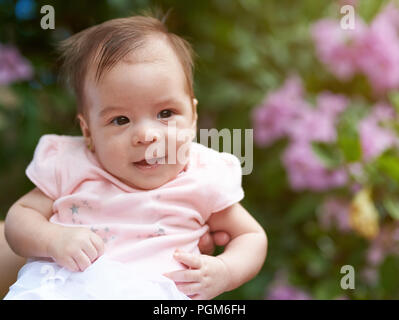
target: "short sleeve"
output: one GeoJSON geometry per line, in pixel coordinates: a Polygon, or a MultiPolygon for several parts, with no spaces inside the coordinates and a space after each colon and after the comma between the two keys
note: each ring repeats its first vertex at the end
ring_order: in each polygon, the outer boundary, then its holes
{"type": "Polygon", "coordinates": [[[54,201],[60,197],[60,188],[61,184],[59,172],[57,168],[60,150],[59,145],[60,145],[56,135],[43,135],[40,139],[35,149],[33,158],[25,171],[28,178],[45,194],[54,201]]]}
{"type": "Polygon", "coordinates": [[[211,150],[214,154],[211,161],[208,165],[209,184],[208,187],[208,210],[209,214],[220,211],[242,200],[244,196],[244,192],[241,184],[242,182],[242,171],[240,162],[236,156],[225,152],[221,153],[211,150]]]}

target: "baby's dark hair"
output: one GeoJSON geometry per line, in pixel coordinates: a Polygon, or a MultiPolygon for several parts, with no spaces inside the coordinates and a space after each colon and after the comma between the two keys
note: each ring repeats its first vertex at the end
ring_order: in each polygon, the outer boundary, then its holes
{"type": "Polygon", "coordinates": [[[62,62],[60,74],[75,94],[77,101],[77,114],[86,115],[85,97],[83,91],[85,79],[90,65],[92,64],[96,65],[95,74],[96,81],[99,81],[106,71],[108,71],[126,56],[127,54],[144,46],[149,36],[154,35],[160,35],[165,37],[173,49],[182,65],[187,82],[187,90],[190,97],[194,98],[193,85],[193,65],[194,53],[189,42],[174,33],[169,32],[162,19],[162,21],[147,13],[145,15],[114,19],[105,22],[91,27],[73,35],[60,43],[57,48],[60,54],[60,58],[62,62]]]}

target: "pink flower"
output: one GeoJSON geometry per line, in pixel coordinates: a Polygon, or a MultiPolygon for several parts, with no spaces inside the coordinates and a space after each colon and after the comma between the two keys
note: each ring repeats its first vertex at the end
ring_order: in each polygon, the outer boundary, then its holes
{"type": "Polygon", "coordinates": [[[372,245],[368,250],[367,254],[367,258],[368,262],[372,265],[378,265],[384,260],[386,253],[383,247],[379,245],[372,245]]]}
{"type": "Polygon", "coordinates": [[[290,126],[286,129],[291,139],[297,141],[309,141],[332,142],[336,140],[336,130],[335,126],[337,117],[346,107],[348,102],[344,96],[330,93],[331,92],[323,92],[317,96],[317,107],[315,108],[309,105],[303,106],[298,112],[295,118],[291,121],[290,126]]]}
{"type": "Polygon", "coordinates": [[[371,117],[375,118],[378,122],[379,121],[393,120],[396,114],[395,111],[392,106],[389,105],[385,103],[377,103],[373,108],[371,113],[371,117]]]}
{"type": "Polygon", "coordinates": [[[394,223],[384,225],[381,229],[377,237],[373,241],[370,245],[367,252],[367,260],[368,264],[372,267],[376,267],[382,263],[387,255],[392,254],[399,255],[399,241],[398,236],[399,228],[399,224],[396,220],[394,223]]]}
{"type": "Polygon", "coordinates": [[[270,286],[267,291],[266,300],[312,300],[311,296],[306,292],[300,289],[289,284],[286,275],[278,272],[275,277],[275,278],[270,286]]]}
{"type": "Polygon", "coordinates": [[[358,0],[340,0],[340,6],[346,5],[350,5],[355,6],[357,5],[358,0]]]}
{"type": "Polygon", "coordinates": [[[290,144],[283,154],[283,163],[287,171],[290,184],[293,189],[298,191],[300,190],[309,189],[315,191],[323,191],[330,188],[339,187],[345,184],[347,180],[347,175],[345,171],[340,169],[336,170],[329,170],[325,168],[312,150],[311,144],[304,142],[296,142],[290,144]]]}
{"type": "Polygon", "coordinates": [[[397,32],[399,17],[399,12],[393,4],[385,8],[382,12],[377,15],[371,24],[367,32],[363,34],[358,51],[358,58],[357,63],[361,72],[367,76],[372,86],[376,93],[382,93],[390,89],[399,88],[399,40],[397,32]]]}
{"type": "Polygon", "coordinates": [[[316,108],[304,101],[302,85],[298,78],[289,78],[281,88],[268,96],[260,107],[255,108],[252,114],[255,139],[258,145],[266,146],[283,137],[289,137],[292,142],[283,155],[283,161],[287,171],[289,180],[293,189],[298,190],[309,189],[319,191],[334,187],[342,186],[346,181],[346,173],[342,170],[329,170],[324,167],[319,159],[312,150],[311,141],[332,142],[336,140],[336,118],[347,106],[347,99],[343,96],[328,92],[324,92],[318,95],[316,108]]]}
{"type": "Polygon", "coordinates": [[[252,113],[252,118],[254,130],[254,138],[256,143],[261,146],[266,146],[283,137],[287,134],[287,130],[290,126],[292,121],[304,103],[302,95],[303,95],[303,91],[302,84],[299,78],[295,77],[289,77],[280,89],[268,95],[262,104],[254,109],[252,113]]]}
{"type": "Polygon", "coordinates": [[[300,289],[293,286],[280,284],[282,285],[276,285],[271,288],[270,289],[268,294],[265,299],[268,300],[311,300],[311,298],[309,294],[300,289]]]}
{"type": "Polygon", "coordinates": [[[331,142],[336,139],[336,132],[335,128],[334,123],[331,118],[327,114],[309,107],[300,111],[302,112],[294,119],[289,127],[287,127],[287,132],[292,140],[299,141],[312,141],[331,142]]]}
{"type": "Polygon", "coordinates": [[[33,75],[32,67],[29,61],[22,57],[18,51],[15,47],[0,44],[0,85],[7,85],[17,81],[26,80],[31,79],[33,75]]]}
{"type": "Polygon", "coordinates": [[[341,28],[340,22],[336,20],[326,19],[320,20],[311,27],[311,33],[316,49],[316,53],[320,61],[325,64],[329,71],[341,80],[345,81],[350,79],[358,70],[357,61],[360,42],[363,38],[363,35],[367,29],[360,17],[356,17],[356,26],[354,30],[341,28]]]}
{"type": "Polygon", "coordinates": [[[369,161],[377,157],[387,149],[394,146],[397,141],[396,135],[389,129],[381,127],[379,123],[393,118],[394,112],[392,108],[386,105],[381,104],[374,107],[374,110],[365,118],[359,123],[359,132],[364,160],[369,161]]]}
{"type": "Polygon", "coordinates": [[[396,138],[394,134],[386,129],[380,127],[377,122],[373,119],[367,118],[360,123],[359,128],[360,132],[361,144],[363,153],[363,157],[367,162],[377,157],[387,149],[392,146],[396,138]]]}
{"type": "Polygon", "coordinates": [[[363,269],[361,273],[362,277],[368,284],[373,285],[377,284],[379,278],[378,271],[376,268],[372,267],[367,267],[363,269]]]}
{"type": "Polygon", "coordinates": [[[317,96],[317,106],[312,106],[304,100],[302,84],[298,78],[293,77],[288,79],[280,89],[270,94],[261,106],[254,109],[252,116],[254,127],[254,137],[257,144],[261,146],[266,146],[283,137],[288,137],[292,142],[283,155],[283,161],[287,171],[289,180],[293,189],[298,190],[309,189],[319,191],[334,187],[342,186],[346,181],[346,173],[342,170],[329,170],[324,167],[319,159],[314,153],[311,145],[312,141],[327,142],[335,142],[337,133],[335,127],[337,116],[346,108],[348,101],[344,96],[327,92],[323,92],[317,96]]]}
{"type": "Polygon", "coordinates": [[[341,28],[339,20],[324,19],[317,22],[311,28],[312,37],[316,48],[316,53],[320,61],[326,65],[327,69],[339,79],[345,81],[353,77],[354,74],[359,73],[366,75],[376,94],[382,94],[389,90],[399,88],[399,39],[398,35],[399,19],[399,11],[393,3],[390,3],[377,15],[368,27],[359,16],[355,18],[356,24],[354,30],[341,28]]]}
{"type": "Polygon", "coordinates": [[[298,77],[290,77],[280,89],[268,95],[260,106],[255,108],[252,113],[255,141],[260,146],[267,146],[279,139],[287,136],[296,141],[316,141],[331,142],[336,139],[335,121],[338,114],[346,108],[347,100],[344,96],[326,92],[321,93],[317,98],[318,108],[313,107],[304,100],[302,83],[298,77]]]}
{"type": "Polygon", "coordinates": [[[344,96],[340,94],[334,94],[330,92],[326,91],[320,93],[317,97],[317,104],[318,108],[321,112],[326,114],[330,116],[335,119],[341,112],[345,110],[348,104],[348,99],[344,96]]]}
{"type": "Polygon", "coordinates": [[[339,231],[344,232],[350,231],[351,229],[349,222],[349,209],[350,203],[346,200],[335,198],[329,198],[324,201],[321,208],[320,223],[323,228],[328,229],[335,225],[339,231]]]}

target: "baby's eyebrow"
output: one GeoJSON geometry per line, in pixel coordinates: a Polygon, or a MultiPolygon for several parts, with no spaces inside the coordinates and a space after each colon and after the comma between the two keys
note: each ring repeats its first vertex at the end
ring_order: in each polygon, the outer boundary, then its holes
{"type": "Polygon", "coordinates": [[[109,113],[114,111],[127,110],[127,108],[116,106],[108,106],[104,108],[100,111],[99,116],[102,117],[108,114],[109,113]]]}
{"type": "Polygon", "coordinates": [[[163,100],[162,100],[155,103],[154,106],[157,107],[168,105],[181,106],[183,105],[183,102],[178,99],[172,98],[168,98],[163,100]]]}
{"type": "MultiPolygon", "coordinates": [[[[168,98],[156,102],[152,105],[156,108],[163,106],[171,105],[173,106],[180,107],[184,105],[184,103],[178,99],[172,98],[168,98]]],[[[125,111],[129,109],[121,106],[107,106],[101,110],[99,114],[100,117],[103,117],[109,113],[110,113],[114,111],[125,111]]]]}

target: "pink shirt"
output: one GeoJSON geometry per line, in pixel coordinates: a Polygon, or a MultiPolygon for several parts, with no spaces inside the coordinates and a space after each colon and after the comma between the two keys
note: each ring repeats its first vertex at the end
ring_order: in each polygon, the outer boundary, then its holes
{"type": "Polygon", "coordinates": [[[68,226],[88,227],[104,239],[105,247],[105,255],[114,260],[129,264],[138,271],[163,273],[185,268],[172,257],[176,247],[199,255],[198,241],[208,228],[205,224],[212,213],[217,212],[241,200],[244,196],[241,184],[241,168],[238,158],[228,153],[220,153],[195,142],[191,143],[189,163],[177,177],[158,188],[150,190],[143,190],[131,188],[104,170],[93,154],[87,149],[82,136],[69,136],[50,134],[41,137],[35,150],[33,159],[26,170],[26,175],[39,189],[54,201],[51,222],[68,226]]]}

